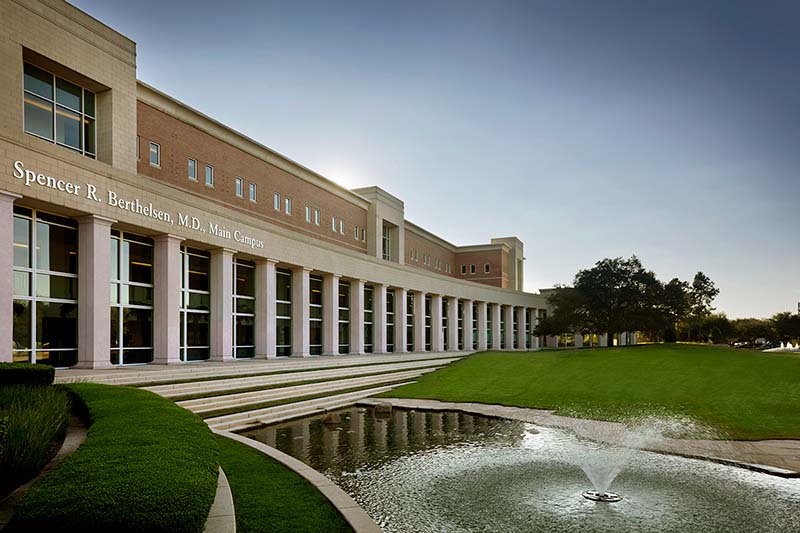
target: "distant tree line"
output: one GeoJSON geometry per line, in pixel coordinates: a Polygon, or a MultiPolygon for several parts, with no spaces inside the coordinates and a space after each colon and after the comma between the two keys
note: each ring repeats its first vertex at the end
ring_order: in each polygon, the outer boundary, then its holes
{"type": "Polygon", "coordinates": [[[547,298],[552,311],[538,323],[535,335],[559,335],[563,333],[607,333],[611,335],[627,331],[639,331],[644,340],[672,342],[678,341],[723,343],[740,342],[753,343],[760,338],[776,342],[799,341],[800,337],[800,314],[779,313],[768,319],[743,319],[729,320],[724,313],[714,313],[713,301],[719,293],[712,280],[702,272],[697,272],[691,282],[674,278],[667,282],[659,281],[653,272],[644,268],[636,255],[629,258],[602,259],[591,268],[577,272],[572,287],[557,286],[547,298]]]}

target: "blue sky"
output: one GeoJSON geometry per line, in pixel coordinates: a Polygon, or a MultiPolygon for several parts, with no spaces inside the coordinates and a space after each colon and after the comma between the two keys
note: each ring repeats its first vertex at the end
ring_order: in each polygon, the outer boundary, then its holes
{"type": "Polygon", "coordinates": [[[570,282],[576,272],[605,257],[636,255],[662,279],[690,279],[697,270],[705,271],[722,290],[716,306],[731,317],[762,316],[796,308],[800,299],[800,49],[800,2],[600,0],[404,2],[246,2],[77,0],[72,3],[137,42],[138,78],[350,188],[376,184],[406,201],[406,218],[456,244],[477,244],[498,236],[517,235],[526,245],[526,290],[570,282]]]}

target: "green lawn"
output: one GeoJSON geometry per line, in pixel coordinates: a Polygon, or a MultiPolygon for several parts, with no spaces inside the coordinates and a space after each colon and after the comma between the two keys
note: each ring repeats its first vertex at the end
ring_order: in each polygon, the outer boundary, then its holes
{"type": "Polygon", "coordinates": [[[228,478],[233,496],[236,515],[237,533],[258,532],[276,532],[320,533],[353,532],[342,516],[318,490],[302,477],[270,458],[243,444],[224,437],[217,436],[220,453],[220,463],[228,478]]]}
{"type": "Polygon", "coordinates": [[[441,370],[424,375],[418,382],[391,391],[383,396],[432,399],[552,409],[558,413],[594,419],[617,420],[646,414],[687,416],[711,426],[730,439],[800,438],[800,357],[784,354],[771,354],[718,347],[676,344],[667,345],[512,353],[490,352],[476,354],[441,370]]]}

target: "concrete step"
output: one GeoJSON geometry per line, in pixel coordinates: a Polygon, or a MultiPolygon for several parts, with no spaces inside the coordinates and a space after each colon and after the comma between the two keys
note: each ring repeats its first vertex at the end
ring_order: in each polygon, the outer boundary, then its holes
{"type": "Polygon", "coordinates": [[[368,376],[309,384],[233,394],[176,402],[180,406],[189,410],[201,416],[227,409],[242,409],[250,406],[288,399],[312,396],[350,389],[400,381],[406,381],[417,378],[425,373],[435,370],[435,368],[425,368],[393,373],[368,376]]]}
{"type": "Polygon", "coordinates": [[[403,385],[414,383],[414,381],[408,381],[389,385],[315,399],[291,403],[267,408],[248,411],[206,419],[206,423],[213,429],[224,430],[236,432],[261,426],[320,413],[354,404],[361,399],[388,391],[403,385]]]}
{"type": "Polygon", "coordinates": [[[169,398],[178,398],[195,395],[201,395],[212,396],[216,393],[230,393],[240,390],[274,386],[307,381],[314,381],[343,378],[371,374],[394,372],[422,368],[439,367],[460,359],[458,358],[415,361],[391,364],[369,365],[326,370],[313,370],[262,376],[242,377],[196,382],[151,386],[143,388],[169,398]]]}
{"type": "Polygon", "coordinates": [[[438,352],[328,356],[301,358],[260,359],[255,361],[250,359],[226,362],[206,361],[194,363],[184,363],[174,366],[151,365],[98,370],[80,369],[58,370],[56,376],[55,383],[90,382],[134,386],[154,385],[180,381],[188,382],[203,379],[213,379],[253,375],[365,365],[464,357],[473,352],[438,352]]]}

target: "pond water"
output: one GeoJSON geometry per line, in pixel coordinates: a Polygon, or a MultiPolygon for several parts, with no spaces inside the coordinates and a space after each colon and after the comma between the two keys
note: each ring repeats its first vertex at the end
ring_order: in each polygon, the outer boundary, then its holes
{"type": "Polygon", "coordinates": [[[580,497],[583,491],[593,488],[577,461],[589,454],[615,454],[614,447],[580,440],[566,431],[536,426],[532,424],[453,412],[433,412],[393,409],[389,415],[377,414],[370,408],[356,407],[339,411],[342,423],[324,425],[322,415],[249,431],[246,435],[288,453],[328,476],[355,499],[386,532],[496,532],[549,531],[800,532],[800,480],[785,479],[703,461],[646,452],[635,452],[610,488],[624,498],[618,503],[597,503],[580,497]]]}

